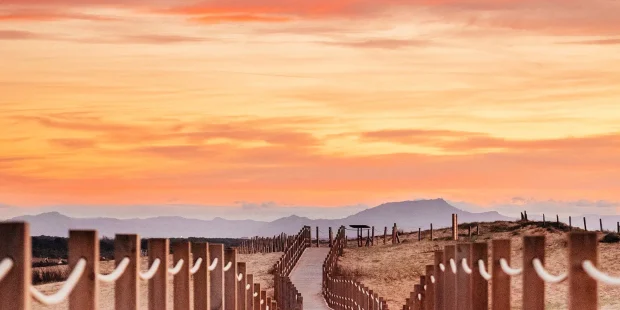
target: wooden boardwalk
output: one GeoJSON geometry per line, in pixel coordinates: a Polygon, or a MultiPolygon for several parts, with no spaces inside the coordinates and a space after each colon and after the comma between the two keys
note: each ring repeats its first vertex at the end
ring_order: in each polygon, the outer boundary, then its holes
{"type": "Polygon", "coordinates": [[[291,280],[295,286],[302,295],[303,299],[303,306],[304,310],[319,310],[330,309],[327,305],[321,293],[322,277],[322,265],[329,251],[329,247],[307,248],[294,268],[290,276],[291,280]]]}

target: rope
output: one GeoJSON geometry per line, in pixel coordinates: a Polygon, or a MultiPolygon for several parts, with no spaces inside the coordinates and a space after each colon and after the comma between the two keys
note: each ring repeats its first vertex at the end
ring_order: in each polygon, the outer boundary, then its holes
{"type": "Polygon", "coordinates": [[[251,285],[250,284],[246,284],[246,291],[250,289],[251,285]]]}
{"type": "Polygon", "coordinates": [[[44,305],[54,305],[60,303],[66,299],[73,290],[77,284],[83,274],[85,270],[86,265],[86,261],[84,258],[80,258],[74,267],[70,274],[65,283],[59,291],[54,294],[50,295],[45,295],[38,290],[34,286],[30,286],[30,292],[33,298],[39,302],[44,305]]]}
{"type": "Polygon", "coordinates": [[[179,273],[183,265],[184,261],[183,259],[179,259],[179,260],[174,268],[170,269],[169,268],[169,273],[174,276],[175,275],[179,273]]]}
{"type": "Polygon", "coordinates": [[[465,273],[470,274],[472,273],[472,269],[468,266],[466,258],[463,258],[461,262],[462,268],[465,273]]]}
{"type": "Polygon", "coordinates": [[[418,294],[418,300],[421,300],[421,294],[418,294]]]}
{"type": "Polygon", "coordinates": [[[243,277],[243,274],[241,273],[239,273],[237,277],[238,282],[242,281],[243,277]]]}
{"type": "Polygon", "coordinates": [[[535,257],[532,262],[534,269],[539,277],[544,281],[548,283],[559,283],[563,281],[567,278],[568,274],[566,273],[561,274],[557,276],[555,276],[547,272],[544,268],[542,263],[540,259],[536,258],[535,257]]]}
{"type": "Polygon", "coordinates": [[[434,284],[436,280],[435,279],[434,275],[432,275],[430,276],[431,282],[432,283],[434,284]]]}
{"type": "Polygon", "coordinates": [[[109,283],[115,282],[124,272],[129,264],[130,260],[127,256],[120,261],[120,262],[113,272],[107,275],[99,274],[97,276],[98,280],[109,283]]]}
{"type": "Polygon", "coordinates": [[[7,275],[12,268],[14,264],[13,260],[10,258],[4,258],[0,263],[0,282],[1,282],[3,278],[7,275]]]}
{"type": "Polygon", "coordinates": [[[253,297],[257,297],[258,295],[258,294],[256,291],[253,295],[253,297]]]}
{"type": "Polygon", "coordinates": [[[620,285],[620,278],[610,276],[603,272],[597,269],[591,261],[587,260],[586,260],[582,262],[582,266],[584,270],[591,278],[609,285],[616,285],[614,286],[620,285]]]}
{"type": "Polygon", "coordinates": [[[488,281],[491,280],[492,276],[486,271],[485,263],[483,260],[479,260],[478,263],[479,271],[481,275],[484,279],[488,281]]]}
{"type": "Polygon", "coordinates": [[[439,267],[442,272],[445,272],[445,267],[443,263],[441,263],[440,262],[439,267]]]}
{"type": "Polygon", "coordinates": [[[457,267],[455,262],[454,259],[451,258],[449,262],[450,264],[451,270],[455,275],[457,272],[457,267]]]}
{"type": "Polygon", "coordinates": [[[223,269],[224,271],[228,271],[232,266],[232,262],[228,262],[228,263],[223,269]]]}
{"type": "Polygon", "coordinates": [[[514,276],[521,274],[522,270],[522,268],[511,268],[508,264],[506,260],[507,259],[501,258],[499,261],[502,269],[507,275],[514,276]]]}
{"type": "Polygon", "coordinates": [[[140,272],[139,275],[139,277],[143,280],[149,280],[154,276],[158,269],[160,264],[160,259],[158,258],[156,258],[153,262],[151,266],[148,271],[144,273],[140,272]]]}
{"type": "Polygon", "coordinates": [[[195,265],[191,268],[190,272],[192,275],[196,273],[199,269],[202,263],[202,258],[199,257],[194,264],[195,265]]]}

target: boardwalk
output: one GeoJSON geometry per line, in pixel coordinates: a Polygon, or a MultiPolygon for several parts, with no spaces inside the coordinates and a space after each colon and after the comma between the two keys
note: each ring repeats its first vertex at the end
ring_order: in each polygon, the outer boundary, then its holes
{"type": "Polygon", "coordinates": [[[304,310],[319,310],[330,309],[326,304],[321,292],[322,274],[322,264],[329,251],[329,248],[309,248],[304,251],[302,256],[293,270],[290,277],[292,282],[302,295],[303,297],[303,304],[304,310]]]}

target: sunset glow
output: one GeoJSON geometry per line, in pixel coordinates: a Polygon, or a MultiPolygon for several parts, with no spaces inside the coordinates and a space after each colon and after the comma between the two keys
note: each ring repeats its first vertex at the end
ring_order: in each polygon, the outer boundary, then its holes
{"type": "Polygon", "coordinates": [[[240,201],[259,202],[270,201],[292,205],[336,206],[429,196],[486,204],[519,196],[541,199],[619,201],[620,182],[620,2],[612,0],[387,0],[326,0],[304,1],[270,0],[153,1],[123,0],[4,0],[0,9],[0,204],[27,206],[66,204],[106,204],[111,205],[184,203],[227,205],[240,201]]]}

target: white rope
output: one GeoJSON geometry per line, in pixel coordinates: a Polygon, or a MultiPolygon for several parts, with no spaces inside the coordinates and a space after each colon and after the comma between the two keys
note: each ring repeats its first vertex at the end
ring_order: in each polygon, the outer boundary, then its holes
{"type": "Polygon", "coordinates": [[[84,258],[80,258],[77,263],[61,289],[54,294],[48,296],[44,294],[37,290],[34,286],[30,286],[30,292],[33,298],[42,304],[47,305],[53,305],[58,304],[65,300],[73,290],[79,280],[83,274],[85,270],[86,265],[86,261],[84,258]]]}
{"type": "Polygon", "coordinates": [[[250,284],[246,284],[246,291],[250,289],[251,285],[250,284]]]}
{"type": "Polygon", "coordinates": [[[522,270],[522,268],[511,268],[508,264],[506,260],[507,259],[501,258],[499,261],[502,269],[507,275],[514,276],[521,274],[522,270]]]}
{"type": "Polygon", "coordinates": [[[202,261],[202,258],[199,257],[194,264],[195,265],[191,268],[190,272],[192,275],[196,273],[199,269],[201,265],[202,261]]]}
{"type": "Polygon", "coordinates": [[[253,295],[253,297],[257,297],[258,295],[258,294],[256,291],[253,295]]]}
{"type": "Polygon", "coordinates": [[[120,262],[113,272],[110,272],[112,273],[106,275],[100,274],[97,275],[98,280],[102,281],[103,282],[110,283],[114,282],[123,274],[127,267],[130,261],[129,257],[124,257],[120,262]]]}
{"type": "Polygon", "coordinates": [[[418,300],[421,300],[421,294],[418,294],[418,300]]]}
{"type": "Polygon", "coordinates": [[[243,274],[241,273],[239,273],[237,277],[237,279],[239,282],[242,281],[243,277],[243,274]]]}
{"type": "Polygon", "coordinates": [[[432,283],[434,284],[436,280],[435,279],[434,275],[432,275],[430,276],[431,282],[432,283]]]}
{"type": "Polygon", "coordinates": [[[545,270],[543,265],[540,259],[536,258],[532,260],[532,262],[534,269],[540,278],[544,281],[548,283],[559,283],[563,281],[567,278],[568,274],[566,273],[561,274],[557,276],[555,276],[549,273],[545,270]]]}
{"type": "Polygon", "coordinates": [[[169,269],[169,273],[174,276],[175,275],[179,273],[184,263],[184,260],[180,258],[175,267],[171,269],[169,269]]]}
{"type": "Polygon", "coordinates": [[[620,285],[620,278],[616,277],[609,276],[609,275],[597,269],[591,261],[587,260],[586,260],[582,262],[582,266],[584,270],[591,278],[609,285],[620,285]]]}
{"type": "Polygon", "coordinates": [[[151,266],[145,273],[140,272],[139,275],[139,277],[143,280],[149,280],[154,276],[158,269],[160,264],[160,259],[158,258],[154,259],[151,266]]]}
{"type": "Polygon", "coordinates": [[[228,271],[232,266],[232,262],[227,262],[229,263],[225,266],[223,270],[226,271],[228,271]]]}
{"type": "Polygon", "coordinates": [[[457,267],[455,262],[454,259],[451,258],[449,262],[450,264],[451,271],[455,274],[457,273],[457,267]]]}
{"type": "Polygon", "coordinates": [[[7,275],[12,268],[14,264],[13,260],[10,258],[4,258],[0,263],[0,282],[1,282],[3,278],[7,275]]]}
{"type": "Polygon", "coordinates": [[[260,301],[261,306],[262,305],[264,304],[264,300],[262,298],[260,301]]]}
{"type": "Polygon", "coordinates": [[[215,270],[216,267],[218,262],[218,258],[214,258],[214,261],[213,259],[212,263],[208,268],[209,271],[211,271],[215,270]]]}
{"type": "Polygon", "coordinates": [[[426,292],[427,289],[427,285],[424,285],[423,288],[426,292]]]}
{"type": "Polygon", "coordinates": [[[441,263],[440,262],[439,267],[442,272],[445,272],[445,267],[443,263],[441,263]]]}
{"type": "Polygon", "coordinates": [[[488,281],[491,280],[492,276],[486,271],[485,262],[481,259],[482,260],[478,260],[478,263],[479,271],[481,275],[484,279],[488,281]]]}
{"type": "Polygon", "coordinates": [[[463,258],[461,262],[462,268],[465,273],[470,274],[472,273],[472,268],[471,270],[469,266],[468,266],[466,258],[463,258]]]}

